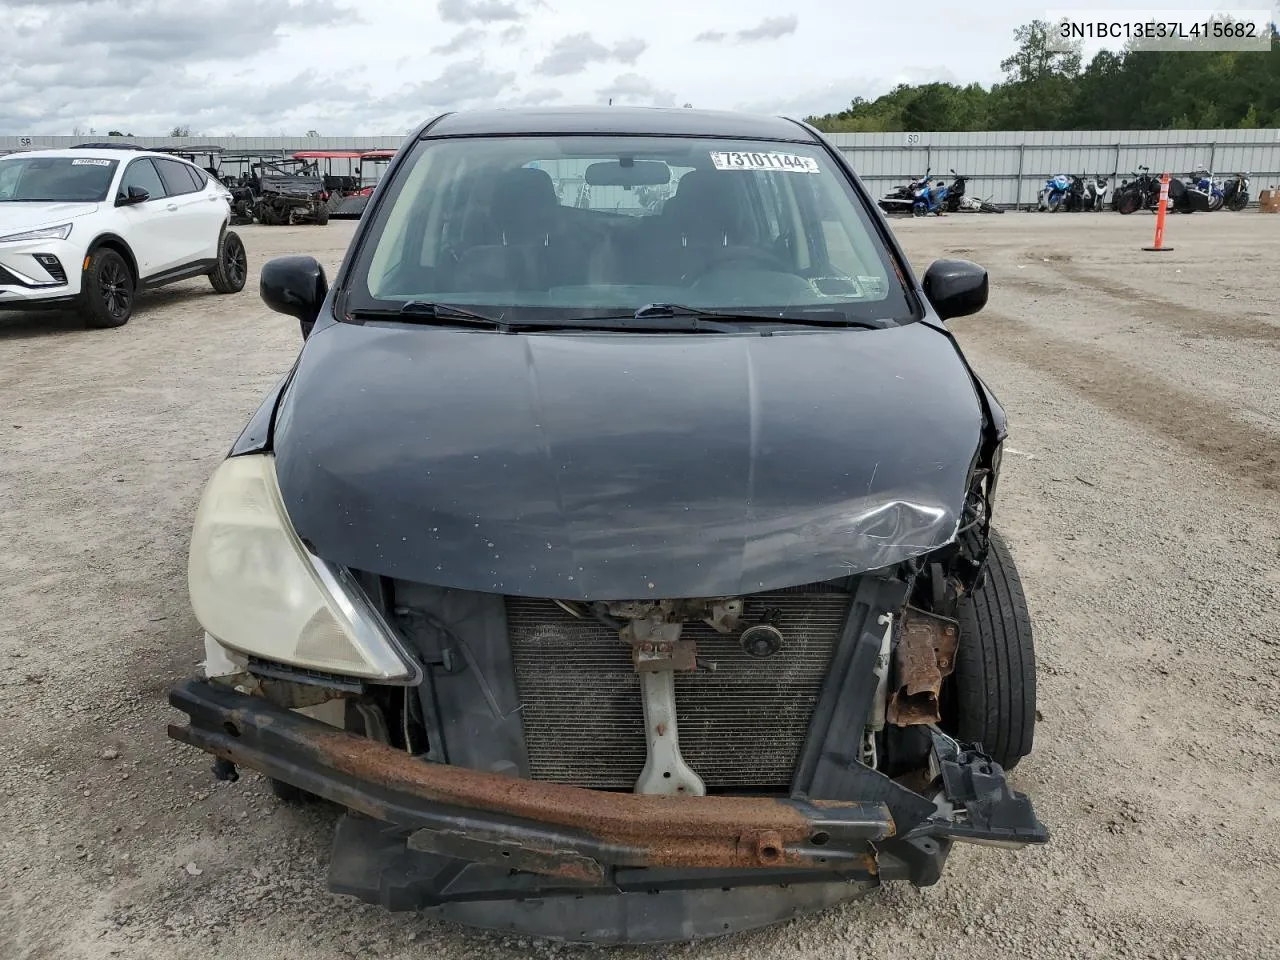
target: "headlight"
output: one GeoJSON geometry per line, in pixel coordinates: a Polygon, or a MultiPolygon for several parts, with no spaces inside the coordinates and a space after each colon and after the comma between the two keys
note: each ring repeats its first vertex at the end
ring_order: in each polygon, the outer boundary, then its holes
{"type": "Polygon", "coordinates": [[[43,228],[10,235],[0,236],[0,242],[13,242],[46,239],[66,240],[72,229],[72,223],[67,223],[61,225],[43,228]]]}
{"type": "Polygon", "coordinates": [[[250,455],[225,459],[207,484],[196,515],[188,562],[188,586],[193,611],[204,629],[223,645],[243,653],[304,668],[382,680],[412,681],[417,675],[401,652],[390,628],[351,578],[308,552],[292,528],[279,493],[272,455],[250,455]]]}

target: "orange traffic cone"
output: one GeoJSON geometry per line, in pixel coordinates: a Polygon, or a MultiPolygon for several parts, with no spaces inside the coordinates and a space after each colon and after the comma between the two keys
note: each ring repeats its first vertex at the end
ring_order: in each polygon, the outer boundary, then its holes
{"type": "Polygon", "coordinates": [[[1144,251],[1159,252],[1167,252],[1172,251],[1172,247],[1163,246],[1164,231],[1169,192],[1170,176],[1167,172],[1162,175],[1160,193],[1155,231],[1154,242],[1152,246],[1143,247],[1144,251]]]}

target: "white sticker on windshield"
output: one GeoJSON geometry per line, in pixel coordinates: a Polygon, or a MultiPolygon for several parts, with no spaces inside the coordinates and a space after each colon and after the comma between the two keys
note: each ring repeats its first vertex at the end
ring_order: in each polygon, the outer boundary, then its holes
{"type": "Polygon", "coordinates": [[[102,159],[97,159],[79,158],[72,161],[72,165],[85,165],[110,166],[113,161],[102,159]]]}
{"type": "Polygon", "coordinates": [[[820,170],[817,159],[793,154],[773,152],[724,152],[710,152],[712,162],[716,170],[773,170],[789,172],[818,174],[820,170]]]}

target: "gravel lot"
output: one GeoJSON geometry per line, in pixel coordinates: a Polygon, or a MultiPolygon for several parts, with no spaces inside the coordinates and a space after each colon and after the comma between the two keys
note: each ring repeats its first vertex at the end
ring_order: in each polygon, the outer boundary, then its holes
{"type": "MultiPolygon", "coordinates": [[[[124,329],[86,332],[70,317],[0,315],[0,858],[0,958],[503,958],[536,955],[740,958],[1270,958],[1280,955],[1280,358],[1279,218],[1250,213],[1170,218],[1166,254],[1149,253],[1151,216],[1013,214],[905,221],[896,226],[920,271],[936,256],[969,256],[991,269],[994,291],[987,311],[954,324],[965,347],[1010,412],[1012,433],[996,514],[1022,569],[1038,633],[1042,717],[1035,752],[1015,774],[1055,836],[1049,847],[1015,853],[960,845],[936,888],[890,885],[862,901],[776,929],[671,951],[593,951],[480,936],[413,915],[392,915],[329,895],[324,886],[330,813],[281,808],[259,777],[213,782],[207,756],[167,740],[167,686],[196,669],[201,653],[185,590],[186,541],[200,488],[265,392],[290,363],[300,344],[296,325],[259,304],[254,272],[243,295],[218,298],[201,279],[152,294],[124,329]]],[[[242,228],[253,267],[277,253],[309,251],[336,268],[353,227],[336,221],[326,227],[242,228]]]]}

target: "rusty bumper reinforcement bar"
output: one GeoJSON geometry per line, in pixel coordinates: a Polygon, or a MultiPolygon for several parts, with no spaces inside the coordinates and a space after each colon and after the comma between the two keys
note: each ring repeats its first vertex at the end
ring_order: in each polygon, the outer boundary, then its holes
{"type": "Polygon", "coordinates": [[[414,830],[409,847],[590,884],[606,883],[609,867],[808,869],[866,875],[876,874],[874,843],[894,837],[894,822],[882,803],[755,797],[668,797],[603,792],[426,762],[379,742],[349,734],[315,720],[206,680],[191,680],[170,692],[170,704],[191,716],[189,726],[169,725],[169,736],[380,820],[414,830]]]}

